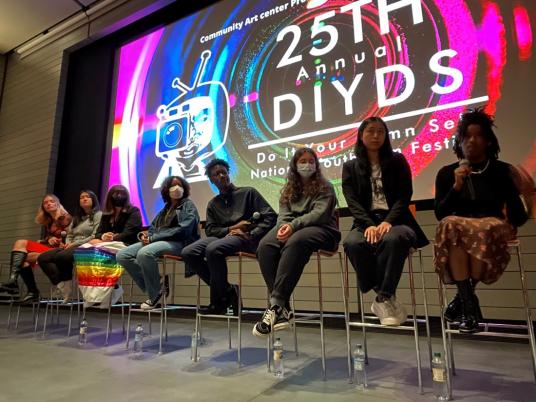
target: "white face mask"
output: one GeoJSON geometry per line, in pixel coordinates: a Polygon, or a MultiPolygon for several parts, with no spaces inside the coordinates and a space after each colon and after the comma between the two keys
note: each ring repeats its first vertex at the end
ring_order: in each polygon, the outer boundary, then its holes
{"type": "Polygon", "coordinates": [[[182,198],[184,192],[183,188],[178,185],[176,185],[171,187],[170,186],[169,192],[170,198],[176,200],[182,198]]]}
{"type": "Polygon", "coordinates": [[[298,163],[297,166],[297,170],[301,177],[304,178],[308,178],[312,176],[315,172],[316,171],[316,167],[314,163],[310,164],[311,163],[298,163]]]}

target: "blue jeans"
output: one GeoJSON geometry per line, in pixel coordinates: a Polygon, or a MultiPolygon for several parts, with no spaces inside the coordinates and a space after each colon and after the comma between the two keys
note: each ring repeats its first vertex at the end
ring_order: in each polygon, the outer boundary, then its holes
{"type": "Polygon", "coordinates": [[[153,300],[157,297],[160,291],[160,276],[158,268],[157,259],[165,254],[181,255],[180,254],[184,245],[180,242],[166,241],[159,241],[146,245],[140,242],[119,251],[116,256],[117,262],[122,265],[131,276],[138,286],[142,291],[148,293],[149,298],[153,300]]]}

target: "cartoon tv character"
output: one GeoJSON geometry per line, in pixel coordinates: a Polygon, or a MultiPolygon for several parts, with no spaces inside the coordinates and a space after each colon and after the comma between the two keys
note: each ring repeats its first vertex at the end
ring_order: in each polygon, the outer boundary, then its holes
{"type": "Polygon", "coordinates": [[[214,154],[224,146],[228,132],[230,107],[228,91],[221,81],[201,81],[207,62],[211,55],[210,50],[204,50],[201,55],[200,65],[193,84],[190,88],[178,78],[173,79],[172,86],[180,91],[179,96],[166,105],[160,105],[156,113],[159,120],[157,124],[157,133],[155,155],[165,161],[152,188],[158,188],[164,178],[170,175],[182,176],[191,182],[206,180],[204,173],[204,160],[214,154]]]}

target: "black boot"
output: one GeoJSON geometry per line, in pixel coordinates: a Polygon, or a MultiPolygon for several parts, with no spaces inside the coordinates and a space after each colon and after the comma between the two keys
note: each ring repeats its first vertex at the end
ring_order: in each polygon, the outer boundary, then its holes
{"type": "Polygon", "coordinates": [[[446,321],[451,322],[460,322],[462,315],[462,302],[458,292],[456,295],[448,305],[444,313],[444,317],[446,321]]]}
{"type": "MultiPolygon", "coordinates": [[[[456,295],[448,305],[444,313],[444,318],[449,322],[460,322],[462,318],[462,302],[460,297],[458,293],[456,295]]],[[[478,298],[474,292],[474,287],[476,283],[472,282],[474,300],[476,305],[476,315],[478,322],[482,322],[483,318],[480,307],[478,298]]]]}
{"type": "Polygon", "coordinates": [[[479,331],[479,327],[477,314],[477,304],[473,289],[469,280],[456,282],[458,289],[458,293],[461,299],[462,311],[462,316],[460,321],[459,330],[462,333],[474,333],[479,331]]]}
{"type": "Polygon", "coordinates": [[[32,268],[23,268],[20,273],[21,276],[26,286],[28,291],[26,295],[21,299],[21,304],[27,304],[39,301],[39,292],[36,284],[35,279],[32,268]]]}
{"type": "Polygon", "coordinates": [[[27,253],[22,251],[11,251],[10,273],[10,277],[8,281],[4,283],[0,284],[0,291],[9,293],[10,294],[19,294],[18,279],[20,274],[27,255],[27,253]]]}

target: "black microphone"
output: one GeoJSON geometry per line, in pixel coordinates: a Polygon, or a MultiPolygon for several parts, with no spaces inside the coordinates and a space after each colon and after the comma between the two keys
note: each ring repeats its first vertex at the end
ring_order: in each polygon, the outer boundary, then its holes
{"type": "Polygon", "coordinates": [[[67,232],[65,231],[61,231],[60,236],[61,234],[61,240],[63,244],[67,244],[66,243],[67,232]]]}
{"type": "MultiPolygon", "coordinates": [[[[475,190],[472,181],[472,179],[469,173],[466,177],[465,184],[466,182],[468,190],[469,192],[471,201],[476,199],[475,190]]],[[[459,162],[459,166],[463,166],[470,167],[470,162],[466,159],[461,159],[459,162]]]]}

